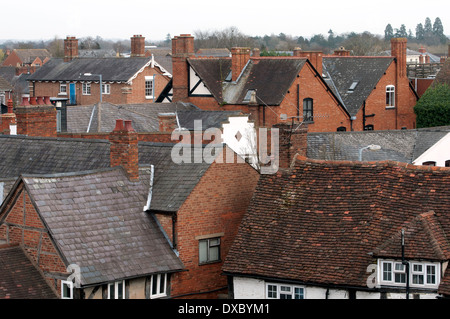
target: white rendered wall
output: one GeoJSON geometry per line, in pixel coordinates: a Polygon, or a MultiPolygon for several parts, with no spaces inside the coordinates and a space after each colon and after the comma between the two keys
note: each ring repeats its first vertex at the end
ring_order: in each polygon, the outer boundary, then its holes
{"type": "Polygon", "coordinates": [[[436,166],[445,167],[445,161],[450,160],[450,133],[446,135],[434,145],[415,160],[413,162],[414,165],[421,165],[425,162],[432,161],[436,162],[436,166]]]}

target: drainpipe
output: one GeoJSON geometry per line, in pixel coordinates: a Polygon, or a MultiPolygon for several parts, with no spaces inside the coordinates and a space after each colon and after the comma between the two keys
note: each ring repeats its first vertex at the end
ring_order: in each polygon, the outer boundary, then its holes
{"type": "Polygon", "coordinates": [[[405,255],[404,251],[405,247],[404,238],[404,233],[405,233],[404,229],[402,229],[401,234],[401,240],[402,247],[401,245],[402,251],[402,264],[405,265],[406,269],[406,299],[409,299],[409,281],[410,273],[409,275],[410,269],[409,264],[410,263],[405,260],[405,255]]]}

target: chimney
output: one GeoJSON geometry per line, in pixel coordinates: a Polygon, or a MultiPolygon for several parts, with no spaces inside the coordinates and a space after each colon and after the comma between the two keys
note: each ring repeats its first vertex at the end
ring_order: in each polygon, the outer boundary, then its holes
{"type": "Polygon", "coordinates": [[[232,59],[232,64],[231,68],[232,74],[232,81],[236,81],[243,70],[247,63],[250,59],[250,48],[244,48],[234,47],[231,49],[232,59]]]}
{"type": "Polygon", "coordinates": [[[285,122],[287,123],[278,123],[273,126],[273,128],[279,128],[279,168],[289,168],[293,160],[297,154],[301,156],[307,157],[307,137],[308,129],[307,124],[303,124],[299,127],[300,123],[296,122],[291,123],[285,122]]]}
{"type": "Polygon", "coordinates": [[[13,112],[13,103],[11,99],[9,99],[7,103],[7,113],[1,115],[1,124],[2,134],[7,135],[15,135],[16,133],[16,116],[13,112]]]}
{"type": "Polygon", "coordinates": [[[345,57],[350,56],[350,50],[346,50],[344,47],[340,47],[339,49],[334,51],[334,55],[337,56],[345,57]]]}
{"type": "Polygon", "coordinates": [[[131,57],[144,57],[145,55],[145,37],[144,37],[141,35],[133,35],[135,36],[131,37],[131,57]]]}
{"type": "Polygon", "coordinates": [[[301,57],[301,55],[302,49],[299,47],[295,47],[297,48],[294,48],[293,52],[293,56],[296,57],[301,57]]]}
{"type": "Polygon", "coordinates": [[[256,48],[254,48],[252,54],[253,57],[260,57],[260,49],[256,48]]]}
{"type": "Polygon", "coordinates": [[[426,49],[422,46],[423,47],[419,48],[419,52],[422,54],[425,54],[426,53],[426,49]]]}
{"type": "Polygon", "coordinates": [[[172,40],[172,52],[173,74],[172,82],[173,84],[173,102],[187,101],[188,97],[188,64],[187,59],[190,57],[195,56],[194,49],[194,37],[189,34],[182,34],[179,36],[175,36],[172,40]]]}
{"type": "Polygon", "coordinates": [[[406,77],[407,69],[407,63],[406,65],[407,57],[406,55],[407,51],[407,39],[405,38],[392,38],[391,41],[391,55],[395,57],[397,61],[397,76],[398,78],[402,78],[406,77]]]}
{"type": "Polygon", "coordinates": [[[111,167],[122,166],[127,173],[128,177],[131,181],[138,181],[139,179],[138,147],[138,135],[132,127],[131,121],[119,119],[116,121],[116,125],[113,131],[109,134],[110,146],[110,163],[111,167]]]}
{"type": "Polygon", "coordinates": [[[250,120],[254,122],[255,129],[256,128],[260,127],[260,107],[258,103],[257,102],[256,95],[256,91],[253,91],[251,94],[250,103],[249,101],[248,108],[250,114],[249,119],[250,120]]]}
{"type": "Polygon", "coordinates": [[[64,41],[64,62],[69,62],[78,57],[78,41],[75,37],[67,36],[65,40],[64,41]]]}
{"type": "Polygon", "coordinates": [[[159,126],[159,130],[160,132],[169,133],[173,132],[178,126],[177,123],[176,113],[160,113],[158,114],[159,126]]]}
{"type": "Polygon", "coordinates": [[[296,53],[300,57],[306,57],[317,71],[320,75],[322,75],[323,65],[322,67],[323,53],[320,51],[301,51],[303,50],[298,51],[294,50],[294,56],[296,53]]]}
{"type": "Polygon", "coordinates": [[[57,113],[56,108],[52,105],[46,105],[42,97],[35,98],[31,97],[29,104],[27,98],[23,98],[22,104],[15,109],[17,126],[17,134],[21,135],[45,137],[57,137],[57,113]]]}

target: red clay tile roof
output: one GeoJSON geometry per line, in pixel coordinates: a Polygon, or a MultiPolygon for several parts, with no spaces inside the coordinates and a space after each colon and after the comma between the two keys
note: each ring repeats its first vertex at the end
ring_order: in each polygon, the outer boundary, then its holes
{"type": "Polygon", "coordinates": [[[280,172],[276,175],[262,175],[249,208],[243,220],[234,244],[229,253],[223,267],[224,272],[228,274],[258,276],[276,279],[285,279],[308,283],[365,287],[369,273],[366,272],[368,265],[376,263],[375,252],[382,247],[386,253],[400,258],[399,249],[400,241],[396,247],[388,240],[398,235],[402,228],[406,227],[407,239],[415,239],[420,235],[427,234],[427,242],[423,239],[405,247],[406,255],[421,256],[432,259],[448,259],[448,237],[444,234],[450,234],[450,168],[422,167],[394,162],[324,162],[302,158],[297,160],[292,170],[280,172]],[[423,214],[434,210],[434,214],[423,214]]]}
{"type": "Polygon", "coordinates": [[[50,287],[40,271],[34,266],[20,246],[4,246],[0,248],[0,299],[53,299],[57,298],[56,294],[50,287]]]}

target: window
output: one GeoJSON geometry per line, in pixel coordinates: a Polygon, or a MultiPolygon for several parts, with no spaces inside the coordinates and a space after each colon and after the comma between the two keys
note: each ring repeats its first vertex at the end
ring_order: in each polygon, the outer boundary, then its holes
{"type": "MultiPolygon", "coordinates": [[[[435,288],[439,285],[438,264],[419,262],[410,262],[410,269],[409,280],[412,287],[416,287],[435,288]]],[[[406,269],[406,265],[399,261],[381,261],[381,283],[383,284],[395,286],[406,286],[407,276],[406,269]]]]}
{"type": "Polygon", "coordinates": [[[125,299],[125,281],[123,280],[124,281],[120,281],[108,284],[108,299],[125,299]]]}
{"type": "Polygon", "coordinates": [[[102,94],[110,94],[110,84],[102,84],[102,94]]]}
{"type": "Polygon", "coordinates": [[[374,125],[370,124],[368,126],[367,124],[364,128],[365,131],[373,131],[374,129],[374,125]]]}
{"type": "Polygon", "coordinates": [[[91,95],[91,83],[83,83],[82,86],[82,94],[85,95],[91,95]]]}
{"type": "Polygon", "coordinates": [[[67,93],[67,84],[65,83],[60,83],[60,90],[59,94],[64,95],[68,94],[67,93]]]}
{"type": "Polygon", "coordinates": [[[303,121],[306,122],[313,122],[313,99],[309,98],[307,98],[303,100],[303,121]]]}
{"type": "Polygon", "coordinates": [[[345,132],[346,131],[346,127],[340,126],[342,127],[338,127],[337,130],[339,132],[345,132]]]}
{"type": "Polygon", "coordinates": [[[390,85],[386,87],[386,107],[395,107],[395,87],[392,85],[390,85]]]}
{"type": "Polygon", "coordinates": [[[151,298],[158,298],[166,296],[167,276],[167,274],[156,274],[151,276],[151,298]]]}
{"type": "Polygon", "coordinates": [[[61,299],[73,299],[73,282],[69,281],[61,281],[61,299]]]}
{"type": "Polygon", "coordinates": [[[446,160],[445,163],[445,167],[450,167],[450,160],[446,160]]]}
{"type": "Polygon", "coordinates": [[[154,88],[153,83],[153,77],[149,76],[146,76],[145,79],[145,95],[147,99],[152,99],[153,97],[154,92],[153,91],[154,88]]]}
{"type": "Polygon", "coordinates": [[[428,161],[426,162],[425,162],[421,165],[428,166],[436,166],[436,162],[432,161],[428,161]]]}
{"type": "Polygon", "coordinates": [[[349,88],[347,92],[348,93],[353,93],[355,89],[359,82],[360,81],[354,81],[349,88]]]}
{"type": "Polygon", "coordinates": [[[216,262],[220,261],[220,238],[211,238],[207,239],[199,240],[199,262],[200,264],[216,262]]]}
{"type": "Polygon", "coordinates": [[[266,287],[266,294],[268,299],[305,299],[305,291],[303,287],[289,285],[279,284],[267,284],[266,287]]]}

